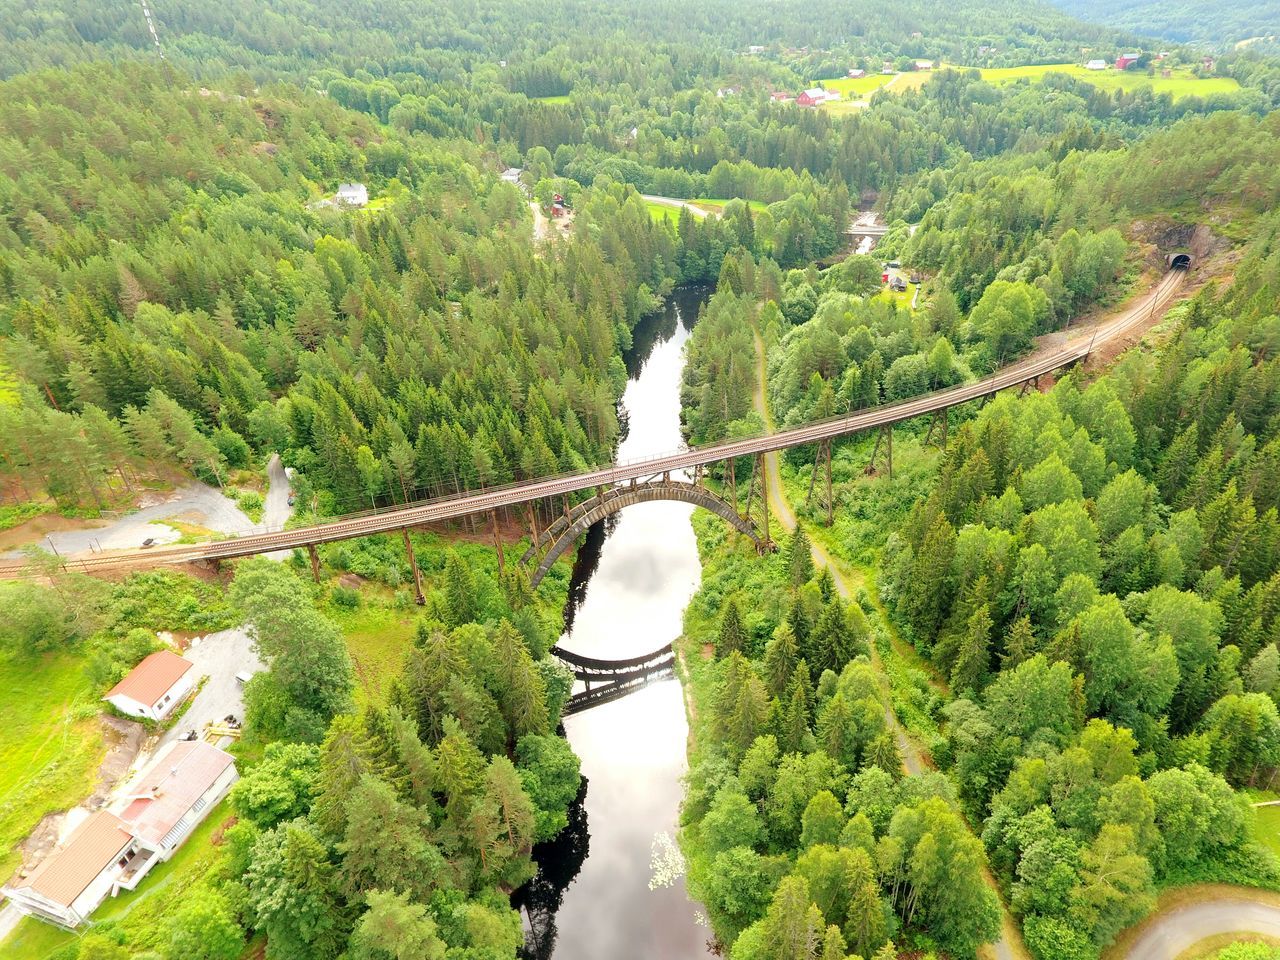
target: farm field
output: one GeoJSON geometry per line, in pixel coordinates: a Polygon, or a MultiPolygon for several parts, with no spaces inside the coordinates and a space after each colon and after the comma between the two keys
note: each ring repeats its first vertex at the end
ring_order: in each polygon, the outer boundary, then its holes
{"type": "Polygon", "coordinates": [[[106,746],[96,718],[97,706],[84,671],[84,659],[70,652],[30,658],[0,656],[0,874],[6,877],[19,865],[18,845],[46,814],[74,806],[91,791],[106,746]]]}
{"type": "MultiPolygon", "coordinates": [[[[646,200],[645,203],[652,219],[659,222],[666,220],[677,221],[681,211],[673,205],[646,200]]],[[[720,215],[732,198],[693,198],[686,201],[689,205],[699,208],[710,214],[720,215]]],[[[761,201],[751,200],[746,202],[754,212],[761,212],[767,209],[768,204],[761,201]]]]}
{"type": "Polygon", "coordinates": [[[562,95],[558,95],[542,97],[532,97],[531,99],[541,103],[552,104],[568,104],[570,97],[569,93],[562,95]]]}
{"type": "Polygon", "coordinates": [[[1199,78],[1187,71],[1175,71],[1171,77],[1149,76],[1144,71],[1118,71],[1110,68],[1102,71],[1091,71],[1078,64],[1052,64],[1020,67],[984,69],[980,71],[984,80],[994,84],[1004,84],[1023,79],[1036,80],[1051,72],[1066,74],[1106,90],[1132,90],[1145,86],[1157,93],[1168,93],[1176,98],[1187,96],[1203,96],[1232,93],[1240,89],[1237,80],[1225,77],[1199,78]]]}
{"type": "MultiPolygon", "coordinates": [[[[1157,93],[1168,93],[1175,98],[1235,93],[1241,87],[1235,79],[1227,77],[1198,78],[1187,70],[1175,71],[1171,77],[1149,76],[1144,71],[1088,70],[1078,64],[1045,64],[1007,68],[980,68],[981,77],[992,84],[1001,85],[1024,80],[1036,81],[1049,73],[1063,73],[1106,90],[1134,90],[1145,86],[1157,93]]],[[[877,90],[884,89],[899,93],[923,86],[935,71],[905,72],[890,76],[875,74],[860,78],[836,78],[818,81],[824,88],[840,92],[843,99],[822,105],[822,109],[837,115],[855,112],[861,108],[855,101],[866,99],[877,90]]],[[[946,64],[938,68],[967,69],[956,65],[946,64]]]]}

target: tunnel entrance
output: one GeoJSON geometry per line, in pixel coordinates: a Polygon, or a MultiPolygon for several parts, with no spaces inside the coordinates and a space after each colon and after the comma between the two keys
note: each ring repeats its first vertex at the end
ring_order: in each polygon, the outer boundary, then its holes
{"type": "Polygon", "coordinates": [[[1181,251],[1170,254],[1167,258],[1168,266],[1172,269],[1189,269],[1192,264],[1192,256],[1190,252],[1181,251]]]}

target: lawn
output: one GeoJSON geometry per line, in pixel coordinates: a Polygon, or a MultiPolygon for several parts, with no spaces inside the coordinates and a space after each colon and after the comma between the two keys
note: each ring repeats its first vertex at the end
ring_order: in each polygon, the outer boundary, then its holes
{"type": "Polygon", "coordinates": [[[405,650],[412,642],[420,614],[416,605],[410,610],[399,610],[365,601],[354,611],[341,611],[331,607],[325,612],[339,623],[355,669],[356,677],[355,697],[358,704],[383,699],[393,678],[398,675],[403,665],[405,650]]]}
{"type": "Polygon", "coordinates": [[[1253,828],[1254,839],[1278,855],[1280,855],[1280,806],[1269,806],[1255,808],[1256,818],[1253,828]]]}
{"type": "Polygon", "coordinates": [[[1036,80],[1051,72],[1063,73],[1106,90],[1132,90],[1142,87],[1150,87],[1155,93],[1169,93],[1175,98],[1195,95],[1230,94],[1241,89],[1236,79],[1223,77],[1199,78],[1186,70],[1176,70],[1168,79],[1160,76],[1149,77],[1144,71],[1118,71],[1110,68],[1100,71],[1091,71],[1078,64],[1053,64],[1006,68],[981,69],[983,80],[996,85],[1011,83],[1023,79],[1036,80]]]}
{"type": "Polygon", "coordinates": [[[910,309],[913,298],[918,285],[909,283],[908,282],[906,291],[897,292],[892,290],[887,286],[883,287],[882,289],[876,296],[880,298],[892,301],[901,309],[910,309]]]}
{"type": "MultiPolygon", "coordinates": [[[[110,925],[123,929],[128,946],[135,952],[157,948],[167,937],[167,922],[169,914],[182,903],[182,897],[173,895],[177,890],[188,889],[201,881],[222,856],[221,850],[211,842],[231,815],[229,802],[224,799],[178,850],[172,859],[153,868],[134,891],[125,891],[115,898],[108,898],[92,918],[95,925],[110,925]]],[[[0,954],[8,960],[44,960],[53,952],[76,939],[76,935],[30,918],[24,918],[7,940],[0,944],[0,954]]]]}
{"type": "Polygon", "coordinates": [[[97,718],[98,702],[86,677],[83,658],[67,652],[36,658],[0,657],[0,876],[7,877],[21,860],[17,848],[44,815],[74,806],[91,793],[106,746],[97,718]]]}
{"type": "Polygon", "coordinates": [[[656,222],[661,222],[669,220],[674,221],[678,220],[680,212],[677,208],[664,204],[646,200],[645,203],[651,217],[656,222]]]}
{"type": "Polygon", "coordinates": [[[843,77],[814,81],[815,85],[819,83],[827,90],[839,92],[845,101],[868,98],[874,91],[886,85],[894,79],[894,75],[875,73],[859,78],[853,78],[843,77]]]}
{"type": "Polygon", "coordinates": [[[548,104],[568,104],[570,99],[570,94],[540,97],[535,97],[529,98],[537,102],[548,104]]]}

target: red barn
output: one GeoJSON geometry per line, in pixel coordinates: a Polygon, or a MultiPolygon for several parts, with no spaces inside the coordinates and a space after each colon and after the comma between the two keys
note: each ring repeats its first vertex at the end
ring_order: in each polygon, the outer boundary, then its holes
{"type": "Polygon", "coordinates": [[[1136,54],[1125,54],[1118,56],[1115,62],[1115,68],[1118,70],[1126,70],[1138,61],[1140,55],[1136,54]]]}

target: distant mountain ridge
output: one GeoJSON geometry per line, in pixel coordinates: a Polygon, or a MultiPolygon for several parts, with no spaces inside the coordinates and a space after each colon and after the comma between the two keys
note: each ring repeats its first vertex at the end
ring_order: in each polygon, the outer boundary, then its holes
{"type": "Polygon", "coordinates": [[[1104,24],[1147,36],[1181,42],[1233,43],[1250,39],[1280,36],[1280,0],[1245,0],[1229,4],[1216,0],[1053,0],[1065,12],[1088,21],[1104,24]]]}

